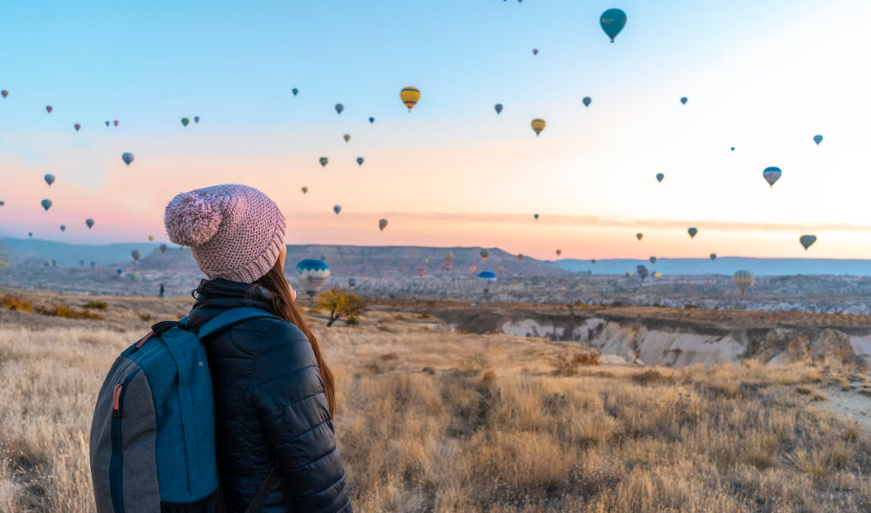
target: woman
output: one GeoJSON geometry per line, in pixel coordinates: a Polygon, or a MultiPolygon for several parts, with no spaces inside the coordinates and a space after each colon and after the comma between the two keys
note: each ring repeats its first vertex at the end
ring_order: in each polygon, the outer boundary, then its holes
{"type": "Polygon", "coordinates": [[[271,513],[352,513],[342,462],[337,450],[331,416],[336,408],[333,377],[324,360],[317,341],[294,302],[295,294],[282,273],[287,249],[284,244],[285,220],[275,203],[257,189],[240,185],[219,185],[177,195],[165,209],[165,225],[171,241],[190,247],[201,270],[208,276],[195,291],[196,302],[190,314],[188,324],[196,328],[226,310],[249,305],[280,317],[251,319],[231,327],[205,341],[214,389],[219,478],[228,513],[244,513],[273,469],[278,468],[280,477],[260,511],[271,513]]]}

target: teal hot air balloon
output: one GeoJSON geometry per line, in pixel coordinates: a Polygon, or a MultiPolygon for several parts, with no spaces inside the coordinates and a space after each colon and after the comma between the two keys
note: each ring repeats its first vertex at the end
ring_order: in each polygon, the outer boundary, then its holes
{"type": "Polygon", "coordinates": [[[534,213],[534,219],[537,220],[538,220],[540,216],[537,212],[535,215],[534,213]]]}
{"type": "Polygon", "coordinates": [[[89,229],[90,229],[94,226],[95,222],[93,219],[89,218],[90,219],[86,219],[85,223],[88,228],[89,229]]]}
{"type": "Polygon", "coordinates": [[[823,138],[823,136],[821,135],[815,135],[813,138],[814,142],[818,145],[822,142],[823,138]]]}
{"type": "Polygon", "coordinates": [[[303,290],[312,298],[326,283],[331,273],[329,266],[323,260],[313,259],[304,259],[297,264],[296,268],[298,281],[303,290]]]}
{"type": "Polygon", "coordinates": [[[623,29],[627,21],[627,16],[622,10],[614,8],[606,11],[600,16],[600,25],[613,44],[616,37],[623,29]]]}
{"type": "Polygon", "coordinates": [[[184,118],[181,118],[181,122],[184,127],[186,127],[189,125],[190,121],[190,119],[186,117],[182,117],[184,118]]]}
{"type": "Polygon", "coordinates": [[[718,257],[719,256],[715,253],[711,253],[710,255],[710,259],[711,261],[715,261],[718,257]]]}
{"type": "Polygon", "coordinates": [[[319,161],[323,168],[324,166],[325,168],[329,161],[330,160],[326,157],[321,157],[320,156],[319,161]]]}
{"type": "Polygon", "coordinates": [[[358,164],[358,166],[362,166],[364,162],[364,158],[362,157],[357,157],[356,161],[358,164]]]}
{"type": "Polygon", "coordinates": [[[730,148],[733,153],[735,151],[735,147],[733,146],[730,148]]]}
{"type": "Polygon", "coordinates": [[[56,177],[52,174],[45,174],[44,177],[44,181],[50,186],[56,181],[56,177]]]}
{"type": "Polygon", "coordinates": [[[801,236],[799,240],[801,245],[803,246],[806,251],[816,242],[817,238],[815,235],[806,234],[801,236]]]}
{"type": "Polygon", "coordinates": [[[368,120],[370,124],[374,124],[375,120],[375,118],[373,117],[369,117],[368,120]]]}
{"type": "Polygon", "coordinates": [[[657,258],[657,257],[653,256],[649,257],[650,264],[655,264],[657,260],[657,258]]]}
{"type": "Polygon", "coordinates": [[[681,96],[680,101],[683,105],[686,105],[688,98],[686,97],[682,97],[681,96]]]}
{"type": "Polygon", "coordinates": [[[339,115],[343,112],[344,108],[343,104],[339,103],[337,103],[334,108],[339,115]]]}
{"type": "Polygon", "coordinates": [[[773,167],[767,167],[763,172],[763,177],[769,185],[773,188],[773,185],[782,177],[782,172],[780,168],[771,166],[773,167]]]}
{"type": "Polygon", "coordinates": [[[119,268],[117,269],[116,270],[117,275],[119,275],[119,276],[123,273],[123,269],[119,268]]]}
{"type": "Polygon", "coordinates": [[[337,216],[341,211],[341,206],[339,205],[335,205],[333,208],[334,211],[337,216]]]}
{"type": "Polygon", "coordinates": [[[694,227],[690,227],[687,231],[691,238],[693,238],[697,235],[698,231],[698,229],[694,227]]]}
{"type": "Polygon", "coordinates": [[[106,127],[109,127],[111,123],[109,123],[111,122],[107,120],[104,122],[106,127]]]}
{"type": "Polygon", "coordinates": [[[66,228],[66,226],[64,225],[60,225],[60,230],[63,232],[65,232],[66,228]]]}
{"type": "Polygon", "coordinates": [[[484,296],[488,295],[490,291],[495,285],[497,281],[497,275],[492,271],[483,271],[477,275],[478,282],[482,289],[484,296]]]}
{"type": "Polygon", "coordinates": [[[158,248],[161,253],[165,253],[166,252],[168,248],[166,244],[162,243],[163,244],[160,244],[158,248]]]}
{"type": "Polygon", "coordinates": [[[591,105],[592,101],[591,97],[587,96],[582,99],[582,102],[585,107],[589,107],[591,105]]]}
{"type": "Polygon", "coordinates": [[[293,88],[292,91],[293,96],[297,96],[299,92],[298,88],[293,88]]]}
{"type": "Polygon", "coordinates": [[[51,207],[53,203],[50,199],[42,199],[41,204],[45,211],[48,211],[51,207]]]}
{"type": "Polygon", "coordinates": [[[126,152],[122,154],[122,159],[127,166],[129,166],[134,160],[134,156],[131,152],[126,152]]]}
{"type": "Polygon", "coordinates": [[[495,103],[494,110],[496,111],[497,115],[501,114],[501,113],[503,109],[503,105],[501,103],[497,103],[496,105],[495,103]]]}
{"type": "Polygon", "coordinates": [[[662,173],[659,173],[656,175],[656,179],[660,184],[663,180],[665,175],[662,173]]]}

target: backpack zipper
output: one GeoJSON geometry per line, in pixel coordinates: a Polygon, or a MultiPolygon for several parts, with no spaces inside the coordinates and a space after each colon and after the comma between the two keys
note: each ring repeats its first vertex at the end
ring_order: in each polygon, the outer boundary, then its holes
{"type": "Polygon", "coordinates": [[[123,490],[123,467],[122,444],[121,430],[122,410],[124,394],[127,387],[134,376],[142,368],[137,368],[126,376],[122,383],[116,384],[113,389],[113,403],[111,423],[111,437],[112,449],[110,463],[110,487],[113,509],[116,513],[124,513],[123,490]]]}

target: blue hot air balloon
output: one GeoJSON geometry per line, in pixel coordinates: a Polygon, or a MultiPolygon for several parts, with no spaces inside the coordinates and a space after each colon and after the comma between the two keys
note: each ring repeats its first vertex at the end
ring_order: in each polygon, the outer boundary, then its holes
{"type": "Polygon", "coordinates": [[[45,182],[50,186],[57,180],[53,174],[45,174],[44,177],[45,182]]]}
{"type": "Polygon", "coordinates": [[[94,220],[89,218],[88,220],[87,218],[85,222],[87,226],[90,229],[94,226],[95,222],[94,220]]]}
{"type": "Polygon", "coordinates": [[[357,157],[356,161],[360,167],[361,166],[362,166],[364,162],[364,158],[362,157],[357,157]]]}
{"type": "Polygon", "coordinates": [[[304,259],[296,265],[298,283],[311,298],[325,285],[330,275],[330,270],[328,266],[324,261],[315,259],[304,259]]]}
{"type": "Polygon", "coordinates": [[[611,43],[614,43],[614,38],[621,32],[625,25],[627,20],[626,14],[621,10],[616,8],[605,11],[600,18],[600,24],[604,32],[610,37],[611,43]]]}
{"type": "Polygon", "coordinates": [[[497,281],[497,276],[495,272],[489,271],[483,271],[477,275],[477,277],[479,284],[482,288],[484,295],[487,295],[491,289],[497,281]]]}
{"type": "Polygon", "coordinates": [[[813,139],[816,144],[818,145],[822,142],[823,138],[823,136],[821,135],[815,135],[813,139]]]}
{"type": "Polygon", "coordinates": [[[369,119],[368,119],[370,123],[370,124],[374,124],[375,120],[375,118],[373,117],[369,117],[369,119]]]}
{"type": "Polygon", "coordinates": [[[297,96],[299,92],[300,91],[296,88],[293,88],[292,91],[293,96],[297,96]]]}
{"type": "Polygon", "coordinates": [[[42,199],[41,204],[45,211],[47,211],[51,208],[52,204],[53,204],[51,200],[47,199],[42,199]]]}
{"type": "Polygon", "coordinates": [[[354,277],[350,277],[348,280],[348,285],[350,290],[354,290],[356,288],[357,282],[356,278],[354,277]]]}
{"type": "Polygon", "coordinates": [[[684,106],[687,103],[688,99],[687,97],[682,97],[681,96],[680,101],[684,106]]]}
{"type": "Polygon", "coordinates": [[[337,114],[341,114],[343,112],[344,108],[343,104],[339,103],[337,103],[334,107],[337,113],[337,114]]]}
{"type": "Polygon", "coordinates": [[[588,96],[583,98],[582,103],[583,103],[585,107],[589,107],[592,101],[591,97],[588,96]]]}
{"type": "Polygon", "coordinates": [[[657,181],[660,183],[662,182],[664,178],[664,174],[662,173],[658,173],[656,176],[657,181]]]}
{"type": "Polygon", "coordinates": [[[126,152],[122,154],[122,159],[128,167],[134,160],[134,156],[131,152],[126,152]]]}
{"type": "Polygon", "coordinates": [[[540,216],[537,212],[535,215],[534,213],[534,219],[537,220],[538,220],[540,216]]]}
{"type": "Polygon", "coordinates": [[[645,265],[638,265],[636,269],[637,269],[637,273],[636,273],[642,281],[649,275],[649,272],[645,265]]]}
{"type": "Polygon", "coordinates": [[[119,275],[119,276],[123,273],[123,269],[119,268],[117,269],[116,270],[117,275],[119,275]]]}
{"type": "Polygon", "coordinates": [[[335,205],[333,208],[334,211],[337,216],[341,211],[341,206],[339,205],[335,205]]]}
{"type": "Polygon", "coordinates": [[[698,229],[694,227],[690,227],[687,231],[691,238],[693,238],[697,235],[698,231],[698,229]]]}
{"type": "Polygon", "coordinates": [[[731,148],[731,151],[735,152],[733,151],[735,151],[735,147],[733,145],[731,148]]]}
{"type": "Polygon", "coordinates": [[[816,242],[817,238],[815,235],[802,235],[799,240],[804,249],[808,250],[810,246],[816,242]]]}
{"type": "Polygon", "coordinates": [[[498,104],[495,104],[494,108],[497,114],[501,114],[501,113],[503,109],[503,105],[500,103],[496,103],[498,104]]]}
{"type": "Polygon", "coordinates": [[[774,166],[766,168],[763,172],[763,177],[769,184],[773,189],[773,185],[782,177],[782,172],[780,168],[774,166]]]}
{"type": "Polygon", "coordinates": [[[66,228],[66,226],[64,225],[60,225],[60,230],[63,232],[65,232],[66,228]]]}

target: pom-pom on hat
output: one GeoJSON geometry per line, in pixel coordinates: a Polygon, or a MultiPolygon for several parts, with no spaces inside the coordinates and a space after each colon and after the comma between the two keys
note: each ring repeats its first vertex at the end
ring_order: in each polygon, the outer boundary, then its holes
{"type": "Polygon", "coordinates": [[[191,247],[193,255],[202,271],[211,279],[220,278],[243,283],[252,283],[266,274],[277,262],[281,247],[284,243],[285,220],[274,201],[258,190],[244,185],[228,184],[198,189],[177,195],[166,207],[164,223],[171,242],[191,247]]]}

